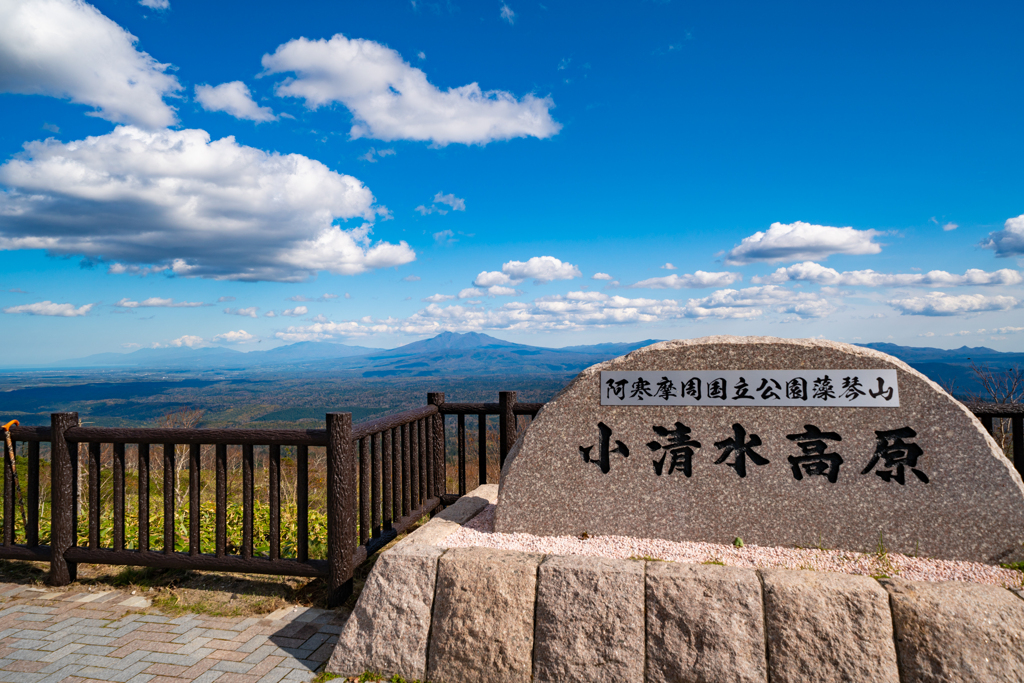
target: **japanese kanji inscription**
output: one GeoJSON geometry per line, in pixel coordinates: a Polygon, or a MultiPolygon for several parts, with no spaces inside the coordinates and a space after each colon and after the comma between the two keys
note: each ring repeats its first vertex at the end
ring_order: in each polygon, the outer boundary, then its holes
{"type": "Polygon", "coordinates": [[[881,537],[889,550],[933,557],[1003,562],[1024,560],[1024,485],[1013,466],[973,415],[942,389],[906,364],[878,351],[834,342],[756,337],[711,337],[659,343],[585,370],[540,412],[509,454],[502,472],[495,522],[496,531],[556,535],[606,534],[727,543],[740,536],[747,544],[826,547],[872,552],[881,537]]]}

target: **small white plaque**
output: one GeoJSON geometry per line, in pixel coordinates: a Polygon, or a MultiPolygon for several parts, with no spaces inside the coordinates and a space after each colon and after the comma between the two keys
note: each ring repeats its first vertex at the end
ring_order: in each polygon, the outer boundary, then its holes
{"type": "Polygon", "coordinates": [[[785,370],[659,371],[602,371],[601,376],[601,405],[648,406],[777,406],[781,407],[804,406],[839,407],[900,407],[896,369],[830,369],[826,370],[785,370]]]}

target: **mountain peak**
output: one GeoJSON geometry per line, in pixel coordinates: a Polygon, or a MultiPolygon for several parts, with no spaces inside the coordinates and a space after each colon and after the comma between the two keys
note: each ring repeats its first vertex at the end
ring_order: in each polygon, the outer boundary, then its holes
{"type": "Polygon", "coordinates": [[[461,333],[443,332],[432,338],[412,343],[390,350],[386,355],[434,352],[445,350],[462,350],[474,348],[497,348],[518,347],[522,345],[501,340],[482,333],[472,332],[461,333]]]}

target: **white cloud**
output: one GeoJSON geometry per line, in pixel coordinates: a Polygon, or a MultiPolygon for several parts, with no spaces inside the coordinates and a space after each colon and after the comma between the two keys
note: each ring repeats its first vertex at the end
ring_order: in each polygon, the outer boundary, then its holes
{"type": "Polygon", "coordinates": [[[277,315],[274,310],[269,310],[268,312],[264,314],[264,317],[268,317],[270,318],[277,317],[277,315]]]}
{"type": "Polygon", "coordinates": [[[1003,230],[990,233],[988,238],[981,243],[982,248],[994,249],[996,257],[1024,256],[1024,214],[1005,221],[1003,230]]]}
{"type": "Polygon", "coordinates": [[[162,10],[169,9],[170,5],[169,0],[139,0],[139,4],[146,7],[153,9],[162,10]]]}
{"type": "Polygon", "coordinates": [[[660,267],[662,269],[671,270],[675,270],[678,268],[670,262],[666,262],[665,264],[660,267]]]}
{"type": "MultiPolygon", "coordinates": [[[[995,328],[987,331],[987,333],[1000,335],[1015,334],[1022,332],[1024,332],[1024,327],[1018,327],[1006,326],[1008,327],[995,328]]],[[[979,333],[986,333],[986,330],[979,330],[979,333]]]]}
{"type": "Polygon", "coordinates": [[[252,98],[249,88],[241,81],[231,81],[216,86],[202,85],[195,85],[195,98],[205,110],[213,112],[224,112],[238,119],[255,121],[256,123],[278,120],[270,107],[260,107],[252,98]]]}
{"type": "Polygon", "coordinates": [[[297,76],[287,78],[276,86],[277,96],[303,98],[307,108],[313,110],[334,102],[341,102],[352,112],[354,120],[349,134],[353,138],[374,138],[387,141],[400,139],[430,141],[441,147],[450,143],[477,144],[528,136],[546,138],[556,134],[562,126],[551,118],[550,110],[555,105],[550,97],[539,98],[530,93],[519,99],[505,91],[482,91],[477,82],[443,91],[430,83],[423,71],[410,65],[394,50],[373,41],[347,38],[340,33],[327,40],[296,39],[279,46],[274,53],[263,55],[262,64],[267,74],[294,72],[297,76]]]}
{"type": "Polygon", "coordinates": [[[952,222],[948,222],[941,227],[945,231],[952,231],[958,228],[958,224],[952,222]]]}
{"type": "Polygon", "coordinates": [[[772,261],[810,259],[823,259],[833,254],[875,254],[881,252],[881,246],[873,241],[880,232],[873,230],[857,230],[851,227],[835,227],[816,225],[798,221],[790,224],[773,223],[767,232],[758,232],[746,238],[729,252],[726,259],[727,265],[741,265],[757,261],[772,261]]]}
{"type": "Polygon", "coordinates": [[[292,317],[296,317],[308,314],[308,308],[305,306],[297,306],[297,307],[283,311],[282,315],[292,317]]]}
{"type": "MultiPolygon", "coordinates": [[[[415,253],[406,243],[370,242],[371,223],[343,231],[334,222],[359,217],[368,222],[388,211],[375,205],[372,193],[356,178],[334,172],[321,163],[298,154],[281,155],[239,145],[232,136],[213,141],[204,130],[146,132],[134,127],[118,127],[112,133],[65,144],[53,139],[25,144],[26,151],[0,167],[0,182],[9,188],[0,194],[0,250],[43,249],[56,254],[76,254],[133,264],[151,264],[179,275],[234,280],[302,281],[321,271],[350,275],[414,261],[415,253]]],[[[110,272],[138,272],[120,262],[110,272]]]]}
{"type": "Polygon", "coordinates": [[[606,280],[608,281],[613,280],[613,277],[609,274],[601,272],[598,272],[593,275],[591,279],[596,280],[606,280]]]}
{"type": "Polygon", "coordinates": [[[73,304],[67,303],[59,304],[47,300],[36,303],[7,307],[3,309],[5,313],[12,314],[23,313],[31,315],[66,317],[77,317],[86,315],[93,308],[94,304],[87,304],[76,308],[73,304]]]}
{"type": "Polygon", "coordinates": [[[498,285],[517,284],[529,278],[534,278],[534,284],[542,284],[550,281],[571,279],[582,275],[579,269],[574,265],[551,256],[531,257],[527,262],[511,261],[503,264],[502,271],[481,272],[473,282],[474,286],[481,287],[487,287],[498,285]]]}
{"type": "Polygon", "coordinates": [[[458,241],[454,236],[455,233],[451,230],[444,230],[433,234],[434,242],[440,245],[451,244],[458,241]]]}
{"type": "Polygon", "coordinates": [[[633,288],[672,289],[691,288],[726,287],[742,279],[740,273],[722,272],[707,272],[699,270],[692,274],[678,275],[674,274],[667,276],[647,279],[629,286],[633,288]]]}
{"type": "Polygon", "coordinates": [[[841,272],[810,261],[792,265],[780,268],[769,276],[756,276],[751,280],[756,284],[781,284],[791,281],[805,281],[827,286],[865,286],[869,287],[892,286],[939,286],[1010,285],[1020,284],[1024,279],[1019,271],[1005,269],[989,272],[978,269],[969,269],[961,276],[938,270],[920,273],[886,274],[872,270],[846,271],[841,272]]]}
{"type": "Polygon", "coordinates": [[[375,157],[384,157],[397,154],[394,149],[387,149],[377,150],[372,146],[365,154],[359,157],[359,159],[371,163],[375,163],[379,160],[375,157]]]}
{"type": "Polygon", "coordinates": [[[418,59],[423,60],[427,59],[426,58],[425,52],[421,51],[417,53],[417,55],[418,59]]]}
{"type": "Polygon", "coordinates": [[[210,305],[202,302],[175,302],[170,298],[150,297],[140,302],[123,298],[113,305],[117,307],[128,308],[158,307],[171,308],[186,308],[207,306],[210,305]]]}
{"type": "Polygon", "coordinates": [[[422,279],[418,276],[414,275],[409,275],[402,278],[402,281],[407,282],[417,282],[421,280],[422,279]]]}
{"type": "Polygon", "coordinates": [[[480,297],[484,296],[485,292],[478,288],[467,288],[460,291],[457,298],[462,299],[480,297]]]}
{"type": "Polygon", "coordinates": [[[988,296],[979,294],[965,295],[947,295],[941,292],[931,292],[927,296],[892,300],[886,302],[905,315],[950,316],[979,312],[1007,310],[1018,306],[1018,300],[1010,296],[988,296]]]}
{"type": "Polygon", "coordinates": [[[514,11],[506,4],[502,3],[500,10],[500,15],[501,19],[505,21],[510,25],[514,25],[516,15],[514,11]]]}
{"type": "Polygon", "coordinates": [[[235,297],[231,296],[222,296],[218,298],[218,303],[231,302],[235,301],[236,299],[235,297]]]}
{"type": "Polygon", "coordinates": [[[191,348],[201,347],[206,345],[206,342],[200,337],[192,335],[185,335],[169,342],[169,346],[180,347],[185,346],[191,348]]]}
{"type": "Polygon", "coordinates": [[[237,330],[216,335],[212,338],[214,342],[234,343],[245,343],[257,338],[244,330],[237,330]]]}
{"type": "Polygon", "coordinates": [[[822,317],[837,309],[817,293],[798,292],[771,285],[766,286],[745,288],[740,290],[730,289],[719,290],[706,297],[698,299],[690,299],[686,305],[693,311],[711,311],[723,309],[737,312],[736,317],[740,317],[738,312],[745,309],[757,309],[757,307],[771,307],[779,313],[795,314],[804,317],[822,317]]]}
{"type": "Polygon", "coordinates": [[[136,38],[91,5],[79,0],[8,0],[0,4],[0,92],[57,97],[95,108],[88,114],[118,123],[128,123],[152,129],[164,128],[177,122],[174,110],[162,99],[182,89],[176,78],[165,73],[169,65],[159,63],[150,55],[135,48],[136,38]]]}
{"type": "Polygon", "coordinates": [[[423,301],[433,303],[437,303],[449,300],[456,299],[455,295],[446,295],[438,293],[424,298],[423,301]]]}
{"type": "Polygon", "coordinates": [[[227,308],[223,309],[225,314],[237,315],[255,318],[257,317],[257,312],[259,307],[248,307],[246,308],[241,308],[237,309],[227,308]]]}
{"type": "Polygon", "coordinates": [[[450,206],[452,210],[459,211],[466,211],[465,200],[461,198],[457,198],[454,194],[444,194],[437,192],[432,201],[436,204],[438,203],[450,206]]]}

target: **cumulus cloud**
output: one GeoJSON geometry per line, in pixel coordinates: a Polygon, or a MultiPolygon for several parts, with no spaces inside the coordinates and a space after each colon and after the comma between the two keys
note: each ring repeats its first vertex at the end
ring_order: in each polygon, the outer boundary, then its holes
{"type": "Polygon", "coordinates": [[[596,280],[603,280],[608,281],[613,280],[613,277],[609,274],[601,272],[598,272],[593,275],[591,279],[596,280]]]}
{"type": "Polygon", "coordinates": [[[678,268],[670,262],[666,262],[665,264],[660,267],[662,269],[671,270],[675,270],[678,268]]]}
{"type": "Polygon", "coordinates": [[[431,207],[422,204],[414,209],[422,215],[437,213],[441,215],[446,215],[449,209],[441,208],[438,204],[449,206],[450,210],[461,211],[466,211],[464,199],[455,197],[454,194],[443,194],[439,191],[433,198],[431,207]]]}
{"type": "Polygon", "coordinates": [[[244,120],[251,120],[257,123],[278,120],[270,107],[260,107],[252,98],[249,88],[241,81],[231,81],[216,86],[202,85],[195,85],[195,98],[205,110],[213,112],[224,112],[236,118],[244,120]]]}
{"type": "Polygon", "coordinates": [[[780,313],[796,314],[802,317],[823,317],[837,309],[818,293],[799,292],[772,285],[740,289],[725,289],[719,290],[706,297],[688,300],[687,306],[692,311],[710,311],[722,309],[738,312],[736,317],[740,317],[739,310],[757,310],[769,307],[780,313]]]}
{"type": "Polygon", "coordinates": [[[36,303],[7,307],[3,309],[5,313],[12,314],[22,313],[31,315],[65,317],[74,317],[85,316],[93,308],[94,304],[87,304],[76,308],[73,304],[67,303],[58,304],[48,300],[36,303]]]}
{"type": "Polygon", "coordinates": [[[163,128],[177,122],[174,110],[164,102],[164,97],[175,93],[182,88],[176,78],[165,73],[170,65],[159,63],[150,55],[135,48],[136,38],[91,5],[80,0],[21,0],[0,3],[0,92],[56,97],[95,108],[88,114],[118,123],[127,123],[151,129],[163,128]]]}
{"type": "Polygon", "coordinates": [[[769,276],[757,276],[751,279],[756,284],[781,284],[791,281],[804,281],[827,286],[937,286],[1008,285],[1020,284],[1024,279],[1018,270],[1005,269],[989,272],[978,269],[968,269],[962,276],[939,270],[922,273],[885,274],[873,270],[845,271],[841,272],[810,261],[792,265],[780,268],[769,276]]]}
{"type": "Polygon", "coordinates": [[[185,335],[169,342],[169,346],[177,347],[181,347],[183,346],[191,348],[201,347],[207,345],[204,339],[200,337],[192,335],[185,335]]]}
{"type": "Polygon", "coordinates": [[[981,245],[983,248],[994,249],[996,257],[1007,257],[1024,255],[1024,215],[1007,219],[1004,224],[1004,229],[990,233],[987,239],[982,241],[981,245]]]}
{"type": "Polygon", "coordinates": [[[123,298],[114,304],[115,307],[128,308],[161,307],[166,308],[184,308],[199,307],[211,305],[201,302],[175,302],[170,298],[150,297],[140,302],[123,298]]]}
{"type": "Polygon", "coordinates": [[[245,343],[251,341],[257,337],[243,330],[237,330],[215,335],[212,340],[216,342],[233,343],[245,343]]]}
{"type": "Polygon", "coordinates": [[[722,272],[707,272],[699,270],[692,274],[672,275],[647,279],[629,286],[633,288],[669,289],[720,287],[726,287],[742,279],[740,273],[722,272]]]}
{"type": "Polygon", "coordinates": [[[456,299],[455,295],[446,295],[438,293],[433,295],[426,297],[422,299],[424,302],[437,303],[449,300],[456,299]]]}
{"type": "Polygon", "coordinates": [[[1015,308],[1018,304],[1018,300],[1010,296],[988,296],[979,294],[965,295],[950,295],[940,292],[932,292],[925,296],[891,300],[887,303],[906,315],[945,316],[951,316],[990,311],[1000,311],[1015,308]]]}
{"type": "Polygon", "coordinates": [[[0,210],[0,250],[43,249],[55,254],[75,254],[117,262],[110,272],[129,272],[146,264],[180,275],[232,280],[303,281],[320,270],[347,275],[413,262],[416,253],[405,243],[371,242],[372,219],[388,211],[375,205],[372,193],[356,178],[334,172],[321,163],[300,155],[271,153],[238,144],[232,136],[213,141],[201,130],[147,132],[135,127],[118,127],[111,133],[65,144],[53,139],[25,144],[25,151],[0,167],[0,210]],[[357,218],[368,221],[358,228],[341,229],[335,221],[357,218]]]}
{"type": "Polygon", "coordinates": [[[952,231],[958,228],[960,226],[953,222],[947,222],[941,227],[945,231],[952,231]]]}
{"type": "Polygon", "coordinates": [[[442,91],[428,81],[425,73],[404,61],[398,52],[373,41],[347,38],[340,33],[327,40],[295,39],[279,46],[274,53],[263,55],[262,64],[267,74],[294,73],[276,86],[277,96],[302,98],[308,109],[314,110],[334,102],[343,103],[353,113],[352,138],[429,141],[440,147],[451,143],[480,144],[521,137],[547,138],[556,134],[562,126],[552,119],[550,110],[555,105],[550,97],[541,98],[528,94],[519,99],[504,90],[483,91],[476,82],[442,91]]]}
{"type": "Polygon", "coordinates": [[[484,271],[477,276],[473,283],[477,287],[487,287],[498,285],[518,284],[529,278],[533,278],[535,284],[542,284],[550,281],[571,279],[582,275],[579,269],[574,265],[551,256],[531,257],[527,262],[517,261],[511,261],[503,264],[501,271],[484,271]]]}
{"type": "Polygon", "coordinates": [[[283,311],[282,315],[292,317],[297,317],[308,314],[308,308],[305,306],[297,306],[297,307],[283,311]]]}
{"type": "Polygon", "coordinates": [[[798,221],[791,224],[772,223],[767,232],[757,232],[744,240],[727,254],[726,263],[730,265],[741,265],[753,262],[810,259],[823,259],[834,254],[875,254],[881,252],[881,246],[873,241],[880,232],[873,230],[857,230],[851,227],[835,227],[816,225],[798,221]]]}
{"type": "Polygon", "coordinates": [[[255,318],[257,317],[257,312],[259,307],[248,307],[246,308],[241,308],[237,309],[227,308],[223,309],[225,314],[245,316],[255,318]]]}

